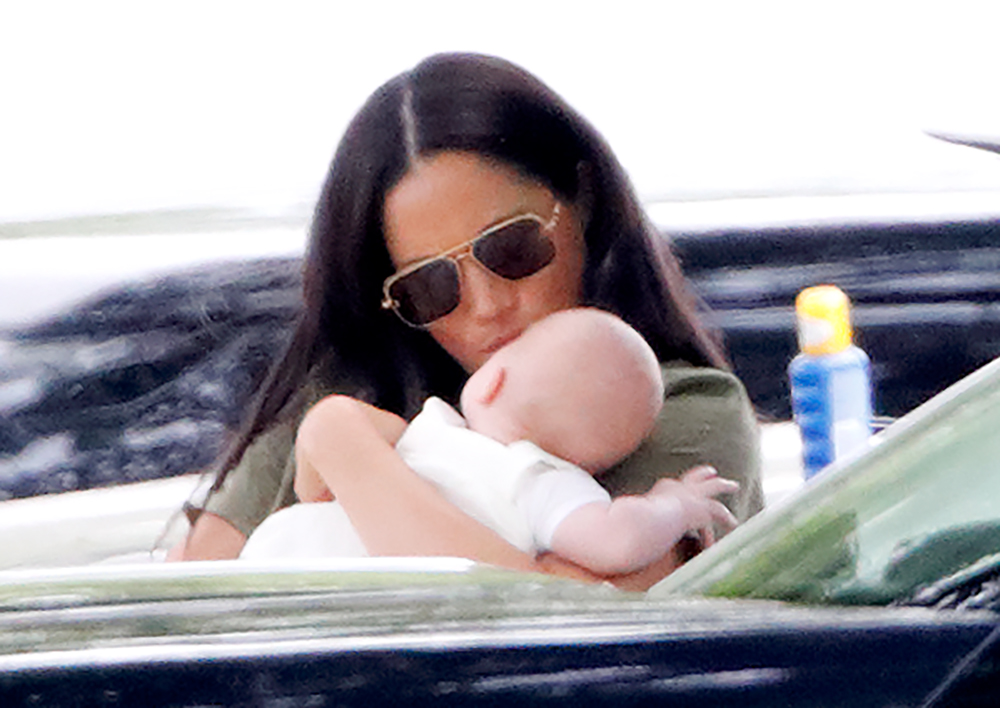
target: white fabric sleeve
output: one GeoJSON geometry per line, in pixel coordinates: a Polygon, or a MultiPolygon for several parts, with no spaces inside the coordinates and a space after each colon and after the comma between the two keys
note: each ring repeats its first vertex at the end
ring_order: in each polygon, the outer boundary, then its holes
{"type": "Polygon", "coordinates": [[[536,548],[539,552],[549,550],[555,530],[569,514],[585,504],[595,503],[610,504],[611,497],[588,472],[567,463],[554,465],[544,461],[540,461],[533,466],[532,473],[525,476],[520,487],[517,502],[519,508],[526,517],[533,534],[536,548]]]}
{"type": "Polygon", "coordinates": [[[528,523],[516,505],[516,494],[523,471],[539,459],[537,455],[522,457],[510,453],[507,446],[467,428],[464,419],[443,400],[431,398],[426,401],[420,414],[414,418],[396,445],[396,450],[415,473],[435,485],[449,502],[523,551],[534,553],[534,543],[528,523]]]}

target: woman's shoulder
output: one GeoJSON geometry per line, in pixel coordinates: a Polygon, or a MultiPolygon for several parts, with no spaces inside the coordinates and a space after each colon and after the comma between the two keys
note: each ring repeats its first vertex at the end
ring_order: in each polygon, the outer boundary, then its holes
{"type": "Polygon", "coordinates": [[[268,514],[287,503],[291,490],[288,483],[290,467],[294,464],[292,453],[297,425],[291,420],[285,420],[274,424],[257,436],[244,452],[239,462],[226,476],[221,487],[206,500],[203,508],[222,517],[247,536],[268,514]]]}
{"type": "Polygon", "coordinates": [[[711,367],[695,366],[683,361],[661,362],[661,371],[667,397],[683,395],[693,396],[746,398],[745,388],[740,380],[731,372],[711,367]]]}
{"type": "Polygon", "coordinates": [[[324,397],[338,392],[336,384],[323,371],[313,370],[278,417],[249,444],[237,464],[229,471],[220,489],[209,497],[203,504],[204,509],[222,516],[247,536],[270,513],[291,503],[294,499],[292,484],[294,477],[294,446],[297,430],[305,411],[324,397]]]}
{"type": "Polygon", "coordinates": [[[731,372],[707,367],[699,367],[683,362],[666,362],[661,365],[666,390],[664,406],[654,430],[638,449],[623,462],[603,475],[600,480],[613,496],[646,492],[660,477],[677,477],[697,465],[713,465],[723,477],[739,481],[741,488],[736,495],[724,500],[741,520],[755,513],[762,505],[759,474],[759,440],[755,413],[740,380],[731,372]]]}

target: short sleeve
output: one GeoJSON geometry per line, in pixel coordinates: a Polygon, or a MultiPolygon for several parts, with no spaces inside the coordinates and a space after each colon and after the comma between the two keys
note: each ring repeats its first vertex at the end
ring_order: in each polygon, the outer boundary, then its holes
{"type": "Polygon", "coordinates": [[[221,488],[209,497],[204,505],[205,510],[221,516],[247,536],[271,513],[294,502],[293,482],[294,478],[294,462],[293,451],[295,432],[295,421],[289,421],[274,426],[256,438],[246,451],[237,466],[228,473],[221,488]]]}
{"type": "Polygon", "coordinates": [[[517,499],[518,507],[527,519],[534,541],[535,548],[539,551],[550,550],[553,536],[556,529],[569,514],[585,504],[596,503],[610,504],[609,493],[599,485],[589,473],[577,467],[564,463],[554,466],[540,461],[526,476],[520,487],[517,499]]]}
{"type": "Polygon", "coordinates": [[[342,382],[336,382],[326,370],[328,365],[324,364],[312,372],[298,395],[305,404],[298,414],[290,414],[256,437],[246,450],[238,464],[228,473],[221,488],[207,499],[201,507],[224,518],[248,537],[269,514],[295,503],[294,482],[295,471],[294,446],[297,429],[306,410],[326,395],[348,389],[342,382]]]}
{"type": "Polygon", "coordinates": [[[601,476],[598,481],[614,496],[645,493],[662,477],[677,477],[693,467],[706,464],[715,467],[721,476],[739,482],[740,491],[722,499],[741,522],[764,508],[760,469],[759,430],[755,414],[741,382],[732,374],[718,369],[693,367],[685,365],[664,365],[665,401],[655,429],[637,450],[624,461],[601,476]]]}

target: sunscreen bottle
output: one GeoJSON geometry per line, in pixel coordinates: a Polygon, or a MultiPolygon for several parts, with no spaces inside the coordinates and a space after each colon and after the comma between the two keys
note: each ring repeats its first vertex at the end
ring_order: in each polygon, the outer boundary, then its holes
{"type": "Polygon", "coordinates": [[[852,343],[852,330],[850,322],[850,301],[837,286],[823,285],[802,290],[796,299],[797,328],[800,351],[789,366],[793,415],[802,436],[804,478],[809,479],[832,461],[865,450],[871,433],[872,401],[869,360],[866,354],[852,343]]]}

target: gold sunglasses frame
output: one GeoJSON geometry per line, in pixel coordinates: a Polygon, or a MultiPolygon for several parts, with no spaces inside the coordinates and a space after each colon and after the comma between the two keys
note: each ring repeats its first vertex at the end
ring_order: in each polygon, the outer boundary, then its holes
{"type": "MultiPolygon", "coordinates": [[[[455,266],[459,281],[459,303],[461,299],[462,276],[459,261],[463,258],[470,256],[479,263],[473,252],[473,247],[478,241],[521,221],[530,220],[540,224],[541,233],[548,235],[558,223],[560,212],[560,203],[556,201],[551,217],[547,220],[532,211],[516,215],[484,229],[471,239],[439,254],[422,259],[399,270],[383,281],[383,298],[381,302],[382,309],[391,309],[399,319],[409,326],[423,330],[439,318],[422,325],[414,324],[401,315],[399,311],[399,302],[390,295],[390,289],[395,282],[432,262],[443,260],[451,261],[455,266]]],[[[504,278],[484,264],[480,263],[486,270],[497,277],[504,278]]],[[[552,262],[550,261],[535,273],[539,272],[552,262]]]]}

